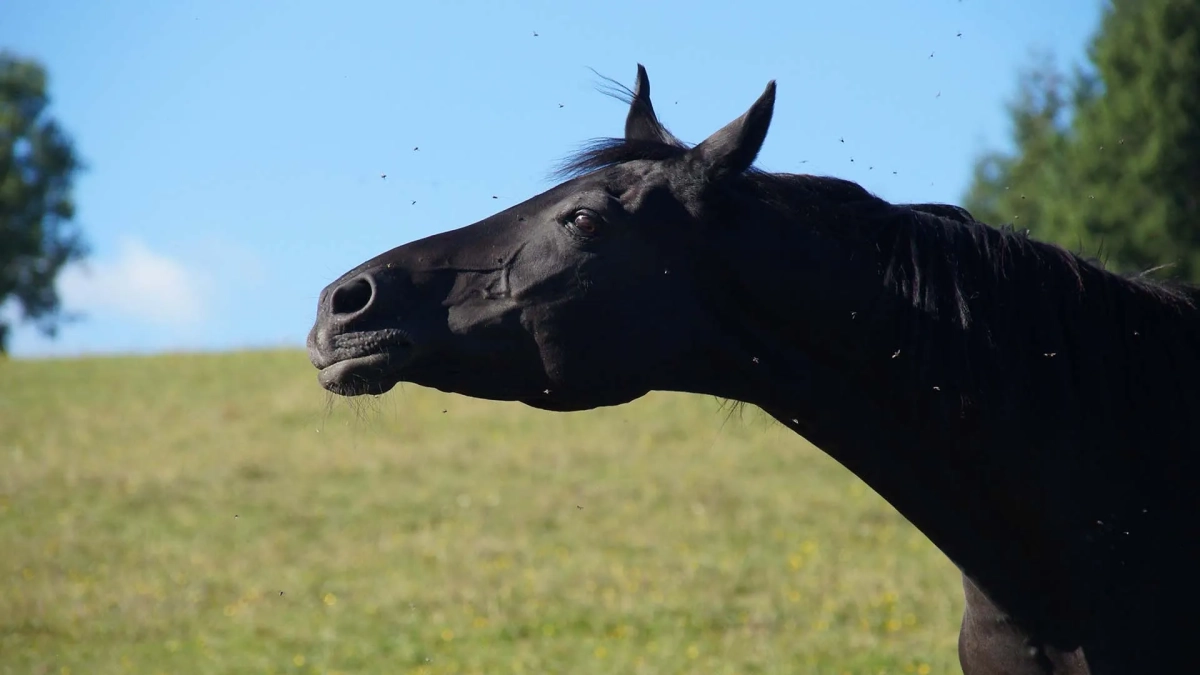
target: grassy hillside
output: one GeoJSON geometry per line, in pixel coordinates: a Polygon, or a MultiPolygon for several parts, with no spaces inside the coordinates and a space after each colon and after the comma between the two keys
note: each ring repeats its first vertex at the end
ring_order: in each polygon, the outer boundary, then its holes
{"type": "Polygon", "coordinates": [[[66,675],[121,673],[537,673],[579,675],[606,673],[949,673],[958,671],[955,648],[961,598],[958,573],[940,553],[869,489],[839,466],[755,410],[729,420],[713,398],[656,394],[624,407],[574,414],[542,413],[517,404],[488,403],[409,386],[357,407],[326,397],[301,351],[0,363],[0,673],[66,675]]]}

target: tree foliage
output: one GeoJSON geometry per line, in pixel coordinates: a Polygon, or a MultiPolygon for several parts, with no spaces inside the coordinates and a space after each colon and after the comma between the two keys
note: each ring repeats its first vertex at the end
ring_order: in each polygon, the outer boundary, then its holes
{"type": "Polygon", "coordinates": [[[1131,272],[1169,264],[1172,276],[1200,282],[1200,0],[1111,0],[1088,50],[1088,63],[1066,77],[1046,58],[1020,73],[1018,91],[1009,107],[1015,152],[990,152],[976,161],[973,180],[963,203],[977,218],[994,224],[1011,223],[1042,238],[1106,259],[1114,269],[1131,272]]]}
{"type": "MultiPolygon", "coordinates": [[[[20,312],[19,319],[33,323],[45,334],[53,336],[63,316],[55,282],[64,265],[86,256],[87,248],[80,232],[73,222],[75,211],[72,195],[73,177],[82,166],[71,141],[56,121],[48,115],[47,75],[41,64],[0,51],[0,305],[11,302],[20,312]]],[[[0,316],[0,354],[4,353],[11,326],[0,316]]]]}

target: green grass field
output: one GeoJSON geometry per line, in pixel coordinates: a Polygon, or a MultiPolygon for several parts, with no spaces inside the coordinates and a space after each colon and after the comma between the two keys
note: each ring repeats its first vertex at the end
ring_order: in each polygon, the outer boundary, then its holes
{"type": "Polygon", "coordinates": [[[326,396],[300,350],[213,355],[0,362],[0,673],[27,675],[135,673],[460,673],[499,674],[954,673],[962,591],[957,570],[886,503],[840,466],[754,409],[730,418],[711,397],[656,394],[622,407],[566,415],[468,399],[408,385],[356,406],[326,396]]]}

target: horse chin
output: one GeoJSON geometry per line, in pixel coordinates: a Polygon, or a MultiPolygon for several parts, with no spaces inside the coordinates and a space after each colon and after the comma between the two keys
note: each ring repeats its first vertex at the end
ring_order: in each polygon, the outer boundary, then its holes
{"type": "Polygon", "coordinates": [[[588,410],[598,406],[582,405],[567,401],[552,399],[545,397],[539,397],[537,398],[529,398],[519,399],[519,402],[536,409],[545,411],[556,412],[574,412],[588,410]]]}
{"type": "Polygon", "coordinates": [[[550,392],[535,396],[518,399],[522,403],[533,408],[553,412],[580,412],[605,407],[612,407],[622,405],[633,401],[645,395],[647,391],[633,392],[614,392],[603,395],[593,391],[585,395],[576,396],[571,394],[550,392]]]}

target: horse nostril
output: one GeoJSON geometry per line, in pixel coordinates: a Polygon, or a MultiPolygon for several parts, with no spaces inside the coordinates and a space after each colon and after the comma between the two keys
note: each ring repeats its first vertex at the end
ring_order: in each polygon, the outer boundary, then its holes
{"type": "Polygon", "coordinates": [[[330,299],[330,310],[333,315],[351,315],[359,313],[367,309],[371,304],[374,297],[374,285],[365,277],[359,277],[346,283],[334,290],[330,299]]]}

